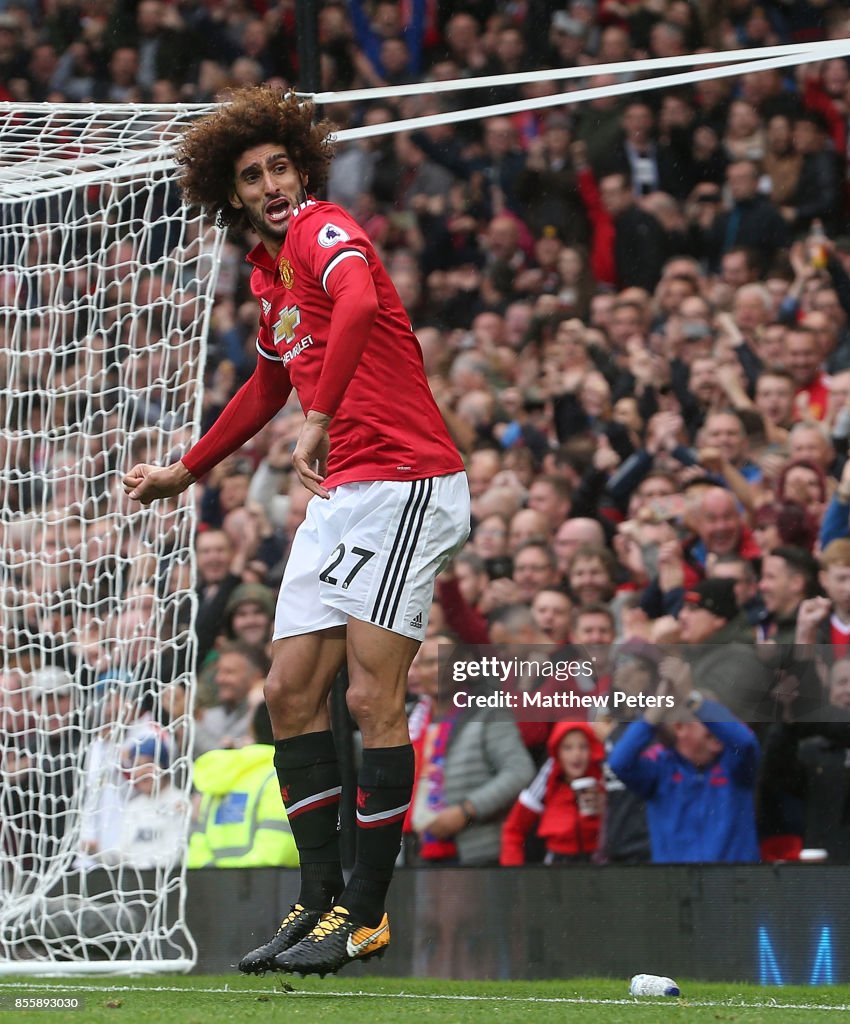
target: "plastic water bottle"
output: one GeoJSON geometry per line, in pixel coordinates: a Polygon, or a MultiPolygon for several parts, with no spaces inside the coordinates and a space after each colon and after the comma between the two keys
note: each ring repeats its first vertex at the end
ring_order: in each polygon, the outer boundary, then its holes
{"type": "Polygon", "coordinates": [[[680,995],[680,990],[677,984],[670,978],[646,974],[639,974],[631,978],[629,994],[633,996],[669,996],[674,997],[680,995]]]}

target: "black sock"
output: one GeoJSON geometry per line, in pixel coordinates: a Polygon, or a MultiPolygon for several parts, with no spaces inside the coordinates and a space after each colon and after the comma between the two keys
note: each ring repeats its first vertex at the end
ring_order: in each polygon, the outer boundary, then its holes
{"type": "Polygon", "coordinates": [[[339,903],[351,912],[352,917],[370,926],[377,925],[383,916],[385,900],[401,844],[403,824],[411,798],[414,774],[414,756],[412,747],[408,744],[396,747],[364,749],[358,781],[357,806],[357,847],[356,860],[352,875],[339,903]]]}
{"type": "Polygon", "coordinates": [[[275,742],[274,762],[290,826],[299,852],[301,871],[301,889],[298,902],[307,909],[326,911],[341,893],[344,885],[341,868],[338,832],[338,814],[341,788],[339,767],[332,732],[323,730],[275,742]]]}

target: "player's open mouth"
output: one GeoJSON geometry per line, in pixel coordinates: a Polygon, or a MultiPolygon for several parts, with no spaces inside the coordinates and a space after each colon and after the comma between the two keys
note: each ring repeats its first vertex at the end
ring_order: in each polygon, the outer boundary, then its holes
{"type": "Polygon", "coordinates": [[[285,196],[271,201],[266,205],[265,212],[267,218],[273,223],[282,223],[289,215],[291,208],[290,202],[285,196]]]}

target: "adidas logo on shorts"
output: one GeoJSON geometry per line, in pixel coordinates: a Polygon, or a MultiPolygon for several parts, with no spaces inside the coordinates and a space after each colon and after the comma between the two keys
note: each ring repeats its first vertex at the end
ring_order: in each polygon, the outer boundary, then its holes
{"type": "Polygon", "coordinates": [[[422,621],[422,613],[421,611],[412,619],[411,619],[409,624],[411,628],[421,629],[423,624],[422,621]]]}

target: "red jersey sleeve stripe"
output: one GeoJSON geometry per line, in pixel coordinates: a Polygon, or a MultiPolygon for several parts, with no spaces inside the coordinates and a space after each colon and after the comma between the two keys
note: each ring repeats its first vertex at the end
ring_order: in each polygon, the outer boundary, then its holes
{"type": "Polygon", "coordinates": [[[321,276],[321,285],[327,294],[327,279],[329,275],[337,265],[345,259],[351,256],[356,256],[361,258],[368,264],[368,260],[364,253],[355,248],[347,248],[341,250],[334,254],[325,266],[321,276]]]}

